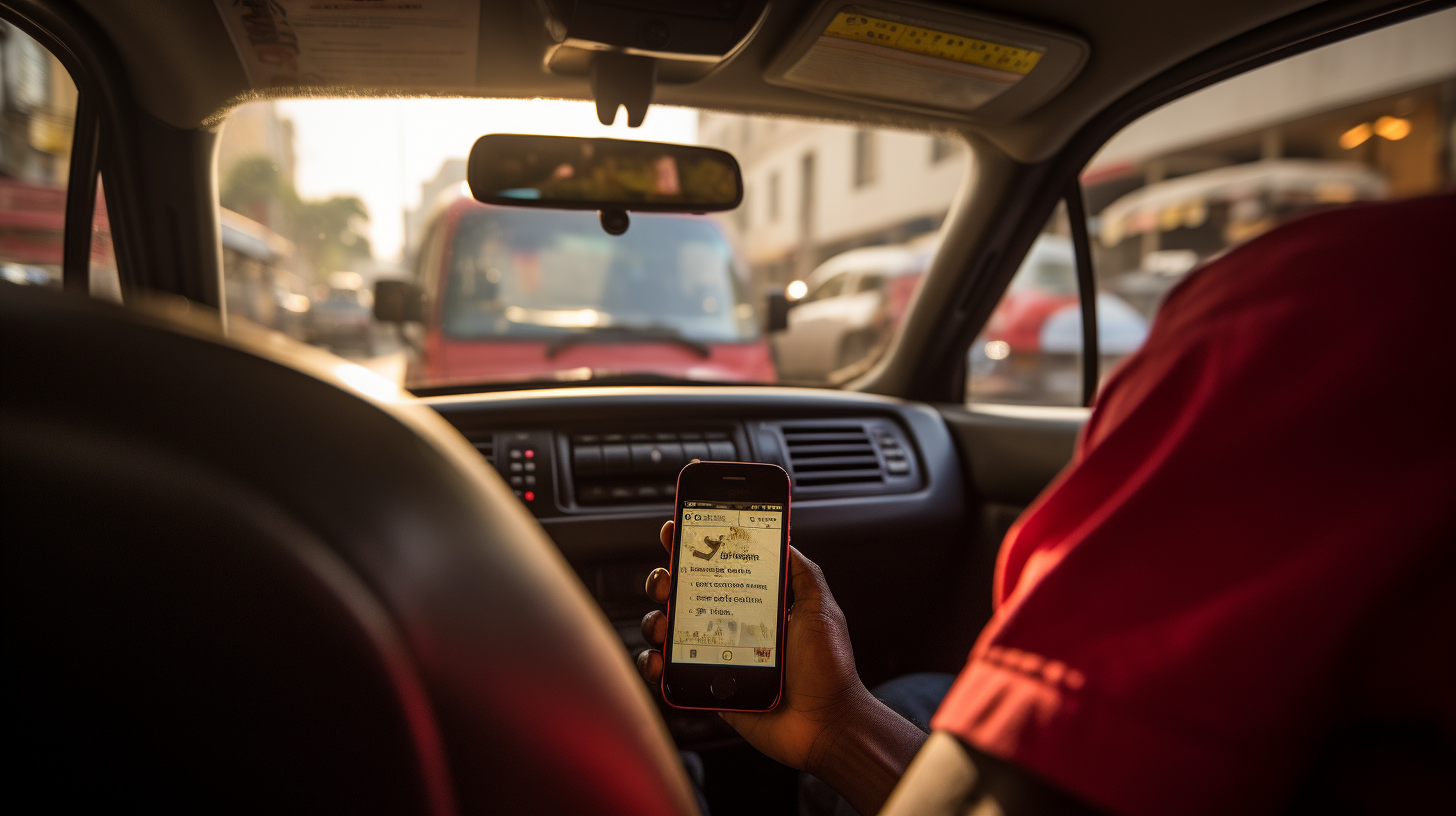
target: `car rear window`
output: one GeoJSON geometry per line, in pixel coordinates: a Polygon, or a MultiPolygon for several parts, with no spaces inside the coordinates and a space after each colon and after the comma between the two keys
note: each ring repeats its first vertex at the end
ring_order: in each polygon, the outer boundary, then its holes
{"type": "Polygon", "coordinates": [[[441,308],[445,336],[460,339],[511,338],[549,338],[584,329],[611,328],[626,330],[670,329],[691,340],[727,343],[752,342],[759,336],[756,314],[737,271],[732,249],[718,224],[705,218],[634,214],[629,232],[619,237],[605,234],[595,213],[484,208],[462,214],[450,245],[448,279],[441,308]]]}

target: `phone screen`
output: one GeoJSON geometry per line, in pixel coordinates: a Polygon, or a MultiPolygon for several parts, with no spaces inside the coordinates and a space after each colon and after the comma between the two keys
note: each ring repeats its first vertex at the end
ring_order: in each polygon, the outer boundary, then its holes
{"type": "Polygon", "coordinates": [[[785,510],[784,504],[686,500],[682,501],[676,603],[669,616],[673,627],[671,657],[673,663],[774,667],[778,666],[777,633],[782,586],[780,558],[785,510]]]}

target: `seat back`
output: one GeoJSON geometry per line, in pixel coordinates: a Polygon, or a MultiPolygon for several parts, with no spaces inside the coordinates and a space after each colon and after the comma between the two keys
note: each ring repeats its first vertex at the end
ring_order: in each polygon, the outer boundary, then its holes
{"type": "Polygon", "coordinates": [[[660,719],[609,625],[539,527],[473,449],[437,415],[347,363],[298,349],[282,361],[196,329],[58,293],[0,284],[0,336],[6,358],[0,390],[5,621],[16,713],[9,733],[23,755],[14,775],[30,799],[66,808],[143,804],[152,809],[225,811],[689,813],[695,800],[660,719]]]}

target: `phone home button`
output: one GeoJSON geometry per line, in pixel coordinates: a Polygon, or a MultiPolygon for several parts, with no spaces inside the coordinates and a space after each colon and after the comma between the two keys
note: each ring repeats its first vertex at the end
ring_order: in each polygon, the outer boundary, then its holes
{"type": "Polygon", "coordinates": [[[736,682],[734,678],[728,675],[719,675],[714,677],[710,685],[710,689],[713,695],[722,700],[727,700],[733,697],[736,692],[736,682]]]}

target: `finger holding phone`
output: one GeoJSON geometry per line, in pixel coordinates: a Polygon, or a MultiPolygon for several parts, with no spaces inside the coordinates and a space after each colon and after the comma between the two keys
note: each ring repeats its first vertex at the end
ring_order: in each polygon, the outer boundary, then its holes
{"type": "MultiPolygon", "coordinates": [[[[683,614],[682,609],[734,611],[738,608],[703,604],[683,596],[712,594],[684,584],[705,581],[691,576],[719,574],[682,569],[687,566],[758,563],[718,557],[732,541],[731,533],[708,560],[692,553],[707,553],[719,532],[697,535],[698,525],[683,525],[686,541],[673,521],[664,524],[659,539],[671,556],[671,571],[658,568],[648,576],[646,590],[655,603],[668,603],[681,623],[671,623],[671,616],[655,610],[643,618],[642,631],[651,648],[638,655],[638,669],[649,683],[660,684],[668,704],[715,709],[753,746],[775,760],[823,778],[861,812],[876,812],[926,737],[918,728],[873,697],[858,678],[844,616],[818,567],[787,543],[788,487],[786,476],[780,475],[784,513],[781,551],[787,555],[787,574],[777,576],[792,589],[792,607],[776,616],[782,627],[773,666],[730,666],[717,646],[716,661],[692,663],[691,650],[706,648],[687,641],[706,639],[708,614],[683,614]],[[734,668],[735,695],[725,700],[712,693],[713,681],[734,668]],[[754,671],[765,672],[769,681],[743,674],[754,671]],[[768,695],[763,689],[781,683],[781,690],[768,695]],[[737,698],[738,689],[748,689],[746,697],[737,698]]],[[[712,465],[698,472],[709,479],[679,479],[677,518],[682,520],[686,502],[730,504],[731,496],[713,492],[713,477],[747,474],[724,467],[730,463],[694,463],[683,470],[712,465]]],[[[732,468],[769,468],[783,474],[777,467],[731,463],[732,468]]],[[[745,504],[763,506],[776,502],[756,499],[745,504]]],[[[706,583],[736,583],[740,581],[707,579],[706,583]]],[[[739,511],[758,520],[760,511],[739,511]]]]}

